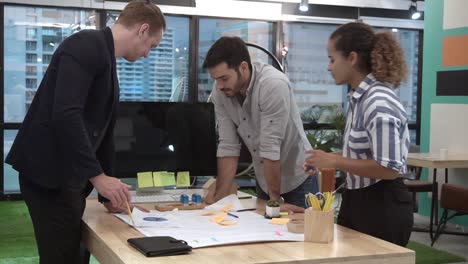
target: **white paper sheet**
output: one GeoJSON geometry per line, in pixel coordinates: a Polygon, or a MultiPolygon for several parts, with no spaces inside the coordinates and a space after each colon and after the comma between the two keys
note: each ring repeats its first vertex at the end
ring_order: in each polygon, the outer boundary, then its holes
{"type": "Polygon", "coordinates": [[[132,212],[135,225],[131,222],[129,215],[125,214],[116,214],[116,216],[120,218],[127,223],[132,226],[137,227],[145,227],[166,228],[179,228],[183,226],[180,222],[180,218],[176,215],[175,215],[170,212],[164,213],[157,211],[152,211],[149,213],[144,212],[135,207],[132,212]]]}
{"type": "Polygon", "coordinates": [[[216,210],[214,211],[220,210],[229,204],[232,204],[233,206],[231,210],[229,211],[236,211],[245,209],[238,198],[234,193],[223,198],[217,202],[206,207],[205,206],[205,210],[207,210],[211,211],[216,210]]]}
{"type": "MultiPolygon", "coordinates": [[[[254,212],[233,212],[238,218],[228,215],[225,220],[236,222],[236,225],[228,226],[222,226],[209,220],[214,216],[202,216],[202,212],[212,211],[217,208],[221,208],[230,203],[235,203],[235,199],[229,198],[214,206],[210,206],[202,210],[186,210],[164,212],[152,211],[149,213],[145,213],[135,208],[133,214],[136,229],[146,236],[171,236],[175,238],[185,240],[191,247],[196,248],[214,246],[229,244],[250,243],[264,241],[304,241],[304,234],[288,233],[286,225],[275,225],[269,224],[270,220],[254,212]],[[143,219],[146,217],[158,217],[166,219],[168,221],[155,221],[148,223],[143,219]]],[[[116,214],[114,215],[131,225],[129,216],[124,214],[116,214]]],[[[234,205],[235,210],[241,210],[243,206],[234,205]]]]}

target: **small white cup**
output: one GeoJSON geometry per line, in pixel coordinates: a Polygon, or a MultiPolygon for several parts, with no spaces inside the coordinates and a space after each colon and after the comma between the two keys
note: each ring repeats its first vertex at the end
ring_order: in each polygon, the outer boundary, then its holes
{"type": "Polygon", "coordinates": [[[441,148],[440,151],[439,158],[442,160],[446,160],[448,157],[448,149],[444,148],[441,148]]]}

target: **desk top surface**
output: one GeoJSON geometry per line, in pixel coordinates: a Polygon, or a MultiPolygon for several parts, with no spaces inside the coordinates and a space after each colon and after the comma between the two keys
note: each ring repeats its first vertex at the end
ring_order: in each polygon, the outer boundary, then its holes
{"type": "Polygon", "coordinates": [[[441,159],[440,154],[436,153],[408,153],[407,164],[413,166],[435,168],[468,168],[468,153],[449,153],[446,159],[441,159]]]}
{"type": "MultiPolygon", "coordinates": [[[[320,263],[391,264],[397,263],[404,264],[415,263],[415,252],[410,250],[358,232],[335,224],[335,234],[334,241],[328,244],[305,242],[273,242],[222,246],[194,249],[191,254],[165,257],[149,258],[144,256],[126,242],[128,238],[144,236],[136,230],[114,216],[106,212],[105,208],[94,199],[88,199],[86,208],[83,218],[83,241],[92,254],[102,263],[151,263],[155,262],[164,264],[181,263],[187,264],[194,263],[210,264],[229,263],[320,263]]],[[[257,203],[258,209],[262,207],[255,197],[251,199],[242,199],[241,201],[247,203],[257,203]]],[[[151,206],[145,204],[145,207],[151,208],[151,206]]]]}

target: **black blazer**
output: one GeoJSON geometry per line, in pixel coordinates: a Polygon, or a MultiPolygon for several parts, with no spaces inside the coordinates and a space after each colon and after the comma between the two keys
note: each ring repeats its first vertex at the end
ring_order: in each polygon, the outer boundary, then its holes
{"type": "Polygon", "coordinates": [[[112,162],[114,153],[113,136],[113,129],[115,121],[115,113],[119,98],[119,88],[116,74],[114,44],[111,30],[106,28],[101,30],[84,30],[74,34],[63,41],[55,52],[6,160],[15,169],[20,172],[20,177],[25,177],[30,181],[42,187],[55,189],[65,186],[83,187],[90,177],[96,176],[104,172],[108,175],[112,175],[112,162]]]}

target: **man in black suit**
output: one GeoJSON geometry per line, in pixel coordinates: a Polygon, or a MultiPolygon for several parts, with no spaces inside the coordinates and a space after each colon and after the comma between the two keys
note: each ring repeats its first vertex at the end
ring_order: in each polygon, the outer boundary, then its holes
{"type": "Polygon", "coordinates": [[[120,211],[130,199],[128,186],[112,176],[112,161],[114,152],[113,139],[113,131],[116,110],[119,100],[119,87],[116,71],[116,57],[122,57],[129,61],[135,61],[141,57],[148,57],[150,50],[159,44],[166,26],[165,19],[159,8],[148,1],[133,1],[125,7],[114,27],[100,30],[83,30],[65,39],[55,52],[9,154],[5,161],[19,172],[20,187],[23,197],[28,207],[33,224],[40,257],[40,263],[77,263],[79,259],[80,231],[81,219],[85,206],[85,199],[94,186],[100,195],[105,198],[104,206],[111,212],[120,211]]]}

